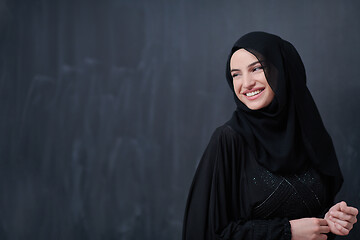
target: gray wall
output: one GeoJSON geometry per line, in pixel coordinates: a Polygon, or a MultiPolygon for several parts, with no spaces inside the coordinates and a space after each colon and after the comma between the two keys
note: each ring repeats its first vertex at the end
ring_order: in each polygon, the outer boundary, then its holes
{"type": "MultiPolygon", "coordinates": [[[[68,239],[180,239],[183,213],[188,190],[197,164],[215,128],[229,119],[235,106],[224,76],[226,56],[234,41],[240,36],[250,31],[261,30],[278,34],[295,45],[303,58],[307,71],[309,85],[327,128],[333,139],[345,178],[345,183],[338,197],[360,208],[360,148],[359,108],[360,94],[359,63],[360,49],[360,1],[315,1],[262,0],[254,1],[190,1],[108,0],[104,1],[86,0],[0,0],[1,53],[0,72],[0,239],[68,239]]],[[[359,223],[347,239],[360,239],[359,223]]]]}

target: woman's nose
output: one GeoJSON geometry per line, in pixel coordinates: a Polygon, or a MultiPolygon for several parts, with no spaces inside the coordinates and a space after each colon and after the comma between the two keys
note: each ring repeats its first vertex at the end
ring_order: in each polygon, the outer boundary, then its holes
{"type": "Polygon", "coordinates": [[[249,89],[251,89],[256,83],[254,79],[253,79],[251,75],[245,75],[243,79],[243,87],[249,89]]]}

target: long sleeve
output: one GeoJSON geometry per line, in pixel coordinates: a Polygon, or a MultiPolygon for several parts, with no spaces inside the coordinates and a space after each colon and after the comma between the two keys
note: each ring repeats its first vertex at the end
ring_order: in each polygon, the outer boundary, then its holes
{"type": "Polygon", "coordinates": [[[212,136],[210,141],[202,157],[195,174],[189,194],[184,218],[183,233],[183,240],[212,240],[219,239],[223,240],[228,239],[238,240],[245,239],[255,240],[259,239],[276,240],[291,240],[291,233],[289,221],[283,218],[267,220],[247,220],[251,210],[242,198],[248,189],[242,189],[240,183],[245,181],[245,176],[241,175],[242,169],[242,162],[246,156],[246,151],[242,150],[243,144],[242,139],[226,126],[217,129],[212,136]]]}
{"type": "Polygon", "coordinates": [[[243,222],[232,222],[226,226],[226,227],[218,237],[218,239],[252,239],[257,240],[264,239],[271,240],[275,239],[282,240],[291,240],[291,227],[289,222],[287,219],[275,218],[277,219],[265,220],[250,220],[243,222]]]}

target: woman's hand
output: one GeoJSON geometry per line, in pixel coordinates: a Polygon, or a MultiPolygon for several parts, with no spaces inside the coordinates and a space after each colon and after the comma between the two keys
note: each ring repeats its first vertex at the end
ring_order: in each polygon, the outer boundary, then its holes
{"type": "Polygon", "coordinates": [[[356,217],[358,213],[358,209],[357,209],[353,207],[347,206],[346,202],[343,201],[336,204],[332,207],[329,210],[325,215],[325,220],[327,220],[331,232],[337,235],[348,235],[353,226],[357,221],[356,217]]]}
{"type": "Polygon", "coordinates": [[[290,220],[290,221],[292,237],[291,240],[323,240],[327,239],[327,237],[326,233],[330,232],[330,229],[326,220],[325,219],[313,218],[300,218],[302,219],[290,220]]]}

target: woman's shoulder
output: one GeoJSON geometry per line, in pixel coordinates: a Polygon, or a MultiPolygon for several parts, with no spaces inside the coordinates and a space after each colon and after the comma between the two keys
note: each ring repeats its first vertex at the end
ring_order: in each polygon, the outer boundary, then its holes
{"type": "Polygon", "coordinates": [[[226,123],[218,127],[214,130],[213,135],[215,137],[229,137],[238,138],[242,136],[236,132],[231,126],[226,123]]]}
{"type": "Polygon", "coordinates": [[[242,136],[238,133],[232,128],[227,124],[226,123],[216,128],[213,133],[211,137],[210,142],[211,143],[219,145],[225,145],[236,142],[239,143],[240,140],[242,143],[242,136]]]}
{"type": "Polygon", "coordinates": [[[239,157],[246,146],[245,146],[241,135],[239,134],[228,125],[225,124],[220,126],[215,129],[205,150],[201,161],[203,167],[204,163],[207,166],[214,164],[226,163],[232,165],[239,161],[239,157]]]}

